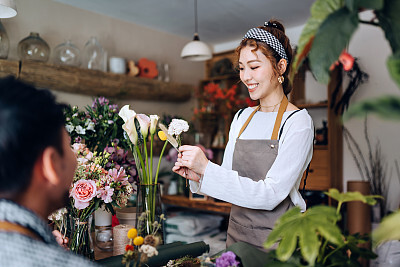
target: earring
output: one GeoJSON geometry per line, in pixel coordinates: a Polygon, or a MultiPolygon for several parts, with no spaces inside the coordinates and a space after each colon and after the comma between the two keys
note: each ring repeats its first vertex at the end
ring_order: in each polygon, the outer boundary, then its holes
{"type": "Polygon", "coordinates": [[[281,85],[284,81],[284,77],[283,76],[279,76],[278,79],[278,81],[281,85]]]}

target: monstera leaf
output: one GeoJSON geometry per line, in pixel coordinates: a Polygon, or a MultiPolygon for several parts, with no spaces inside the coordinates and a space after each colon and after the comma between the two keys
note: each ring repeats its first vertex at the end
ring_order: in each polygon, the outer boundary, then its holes
{"type": "Polygon", "coordinates": [[[393,240],[400,240],[400,210],[398,210],[398,211],[392,214],[385,217],[382,221],[377,229],[373,231],[372,236],[373,243],[375,247],[382,243],[386,241],[393,240]]]}
{"type": "Polygon", "coordinates": [[[400,119],[400,97],[396,96],[383,96],[375,99],[365,100],[351,105],[348,110],[344,113],[343,120],[347,120],[353,117],[360,116],[364,116],[368,113],[373,113],[385,119],[400,119]]]}
{"type": "Polygon", "coordinates": [[[340,218],[340,216],[333,207],[323,206],[314,206],[302,214],[297,206],[284,214],[277,222],[264,245],[267,249],[273,245],[278,241],[281,240],[276,250],[276,255],[279,260],[284,261],[288,260],[295,251],[298,242],[302,256],[313,266],[318,255],[321,242],[318,236],[321,236],[330,242],[337,245],[342,245],[344,241],[342,237],[341,232],[336,223],[340,218]]]}
{"type": "Polygon", "coordinates": [[[327,16],[333,12],[341,7],[342,0],[317,0],[311,7],[311,16],[306,23],[303,29],[300,37],[298,43],[296,55],[293,61],[293,70],[291,74],[291,80],[292,80],[297,71],[308,54],[312,45],[314,37],[318,30],[320,26],[327,16]]]}

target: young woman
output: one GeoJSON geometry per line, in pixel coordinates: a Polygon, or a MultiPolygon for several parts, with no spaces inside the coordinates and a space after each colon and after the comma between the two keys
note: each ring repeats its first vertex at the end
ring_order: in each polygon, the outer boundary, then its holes
{"type": "Polygon", "coordinates": [[[198,147],[185,145],[180,147],[180,155],[172,170],[189,180],[192,192],[200,193],[232,203],[227,238],[227,246],[240,241],[249,243],[261,249],[276,221],[281,215],[293,206],[299,206],[304,212],[306,204],[298,190],[302,176],[312,158],[314,132],[312,119],[306,110],[301,110],[287,101],[287,95],[291,90],[288,79],[292,50],[283,26],[277,21],[271,20],[262,27],[253,28],[248,31],[236,50],[241,81],[247,86],[251,99],[259,101],[259,106],[242,110],[235,115],[231,125],[228,141],[221,166],[210,162],[198,147]]]}

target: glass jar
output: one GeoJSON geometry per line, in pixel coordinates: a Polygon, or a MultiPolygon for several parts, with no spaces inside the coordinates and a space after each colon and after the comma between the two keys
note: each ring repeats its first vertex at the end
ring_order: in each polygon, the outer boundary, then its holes
{"type": "Polygon", "coordinates": [[[54,62],[55,64],[72,66],[76,66],[76,67],[80,65],[80,50],[69,40],[67,40],[67,41],[55,47],[54,52],[54,62]]]}
{"type": "Polygon", "coordinates": [[[46,62],[48,61],[50,53],[50,48],[46,42],[39,36],[39,33],[33,32],[31,32],[29,36],[20,41],[18,45],[18,54],[20,59],[23,60],[37,61],[46,62]]]}
{"type": "Polygon", "coordinates": [[[0,59],[6,59],[8,58],[9,48],[9,39],[6,31],[3,25],[0,20],[0,59]]]}
{"type": "Polygon", "coordinates": [[[85,68],[89,69],[105,71],[107,70],[107,54],[95,37],[91,37],[87,43],[85,45],[82,55],[82,63],[85,68]]]}

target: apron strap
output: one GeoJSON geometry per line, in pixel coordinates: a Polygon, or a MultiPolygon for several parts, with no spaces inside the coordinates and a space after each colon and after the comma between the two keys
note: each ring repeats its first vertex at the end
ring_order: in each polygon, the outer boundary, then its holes
{"type": "Polygon", "coordinates": [[[279,108],[277,116],[275,122],[274,128],[272,133],[271,140],[277,140],[278,138],[278,134],[279,130],[282,120],[283,115],[288,105],[288,100],[286,96],[284,95],[282,102],[279,108]]]}
{"type": "Polygon", "coordinates": [[[34,232],[31,230],[23,226],[13,223],[6,221],[0,221],[0,232],[12,232],[21,234],[27,236],[36,240],[43,241],[43,239],[34,232]]]}
{"type": "Polygon", "coordinates": [[[243,125],[242,128],[241,128],[237,138],[239,138],[245,129],[248,125],[255,113],[259,110],[260,110],[261,106],[260,104],[259,107],[258,105],[250,115],[246,121],[243,125]]]}

